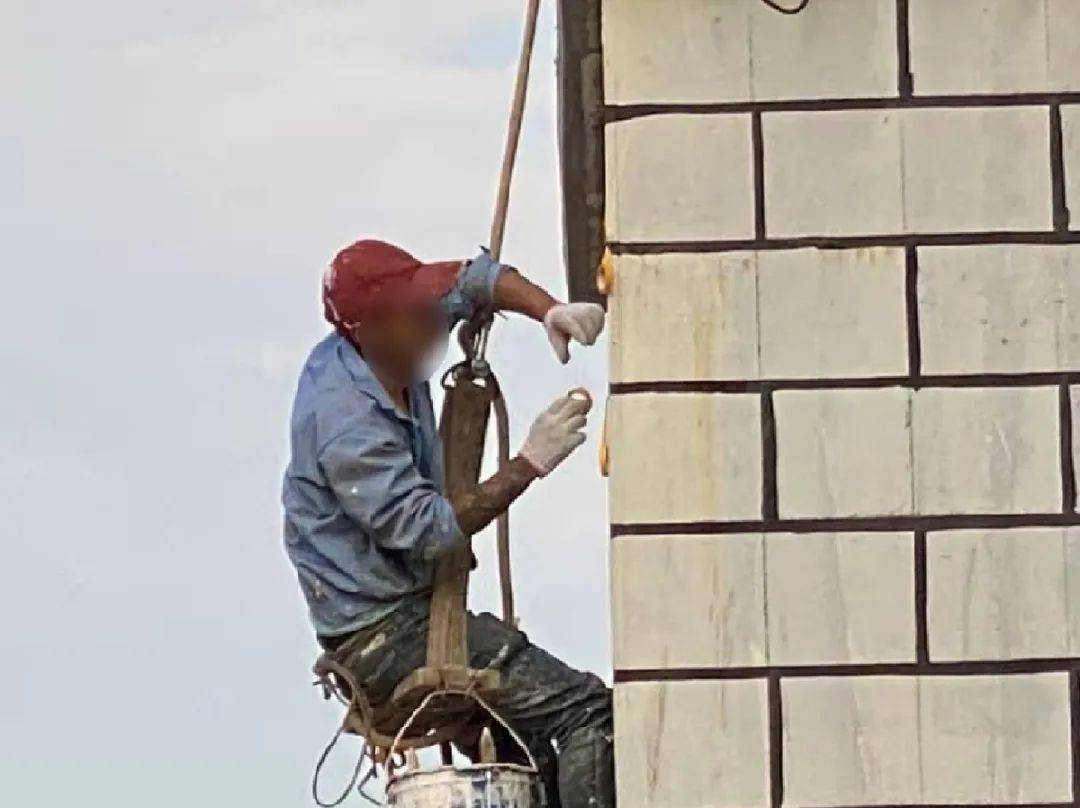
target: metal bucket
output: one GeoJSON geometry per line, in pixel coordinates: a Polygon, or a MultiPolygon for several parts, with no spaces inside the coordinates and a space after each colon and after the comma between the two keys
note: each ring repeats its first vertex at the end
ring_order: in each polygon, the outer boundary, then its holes
{"type": "Polygon", "coordinates": [[[387,789],[387,805],[391,808],[546,808],[547,803],[542,783],[535,770],[529,767],[511,764],[488,764],[463,768],[445,767],[433,770],[410,772],[393,779],[387,789]]]}

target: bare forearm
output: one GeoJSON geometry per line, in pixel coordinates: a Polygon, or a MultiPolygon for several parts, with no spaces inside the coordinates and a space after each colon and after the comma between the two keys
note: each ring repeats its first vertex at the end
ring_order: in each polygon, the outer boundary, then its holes
{"type": "Polygon", "coordinates": [[[494,302],[498,310],[520,313],[542,323],[545,314],[559,302],[543,289],[530,281],[515,269],[507,267],[499,276],[494,289],[494,302]]]}
{"type": "Polygon", "coordinates": [[[459,527],[468,536],[474,535],[487,526],[516,500],[538,476],[536,471],[529,462],[520,457],[516,457],[504,468],[499,470],[495,475],[455,498],[453,504],[459,527]]]}

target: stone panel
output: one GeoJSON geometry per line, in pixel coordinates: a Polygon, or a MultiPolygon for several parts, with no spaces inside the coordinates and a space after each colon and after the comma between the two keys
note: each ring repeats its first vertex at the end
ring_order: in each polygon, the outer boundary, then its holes
{"type": "Polygon", "coordinates": [[[929,534],[927,546],[930,659],[935,662],[1063,657],[1080,656],[1080,647],[1073,643],[1080,634],[1080,600],[1070,599],[1070,582],[1080,579],[1080,531],[1075,529],[1037,528],[993,531],[967,530],[929,534]]]}
{"type": "Polygon", "coordinates": [[[785,805],[797,806],[936,804],[1006,804],[1067,802],[1071,799],[1068,683],[1066,674],[1036,675],[818,678],[784,681],[785,805]]]}
{"type": "Polygon", "coordinates": [[[771,236],[854,235],[900,233],[904,228],[904,208],[900,151],[900,114],[895,111],[788,112],[767,114],[762,119],[763,128],[767,233],[771,236]]]}
{"type": "Polygon", "coordinates": [[[909,232],[930,233],[1026,230],[1051,230],[1053,222],[1049,151],[1049,113],[1045,107],[1007,107],[955,109],[915,109],[902,112],[905,228],[909,232]]]}
{"type": "Polygon", "coordinates": [[[614,395],[609,406],[609,428],[611,460],[610,493],[611,518],[614,523],[706,521],[760,519],[761,513],[762,465],[759,396],[753,395],[664,394],[614,395]]]}
{"type": "Polygon", "coordinates": [[[1061,509],[1058,409],[1058,391],[1051,387],[1035,388],[993,388],[923,389],[914,396],[915,496],[917,512],[925,514],[1004,513],[1056,513],[1061,509]]]}
{"type": "Polygon", "coordinates": [[[915,92],[924,95],[965,93],[975,94],[1064,91],[1080,90],[1080,6],[1073,0],[947,0],[910,0],[910,35],[912,68],[915,92]]]}
{"type": "Polygon", "coordinates": [[[649,242],[737,239],[750,238],[754,232],[754,211],[749,115],[699,115],[669,114],[648,116],[607,125],[607,238],[612,241],[649,242]]]}
{"type": "Polygon", "coordinates": [[[615,688],[617,781],[621,808],[764,808],[769,802],[768,749],[768,721],[766,701],[766,683],[762,680],[625,683],[615,688]]]}
{"type": "Polygon", "coordinates": [[[912,483],[910,418],[910,391],[897,388],[857,390],[797,390],[776,392],[774,401],[777,425],[779,512],[785,518],[812,517],[876,516],[912,513],[912,483]]]}
{"type": "Polygon", "coordinates": [[[937,374],[1051,372],[1080,370],[1080,245],[989,245],[981,246],[922,248],[919,252],[919,310],[923,373],[937,374]]]}
{"type": "Polygon", "coordinates": [[[920,680],[921,767],[923,786],[920,802],[932,804],[975,803],[1011,804],[1067,802],[1071,800],[1069,680],[1064,672],[1038,675],[942,677],[927,677],[920,680]]]}
{"type": "Polygon", "coordinates": [[[727,253],[723,254],[668,254],[652,256],[620,256],[617,260],[616,280],[610,304],[611,379],[615,382],[757,378],[759,374],[756,259],[754,253],[727,253]]]}
{"type": "Polygon", "coordinates": [[[875,235],[1026,230],[1050,230],[1052,225],[1052,198],[1048,152],[1049,114],[1045,107],[955,108],[770,113],[763,116],[767,230],[773,237],[875,235]]]}
{"type": "Polygon", "coordinates": [[[812,3],[800,16],[797,24],[757,3],[703,0],[604,0],[603,13],[606,101],[613,104],[714,102],[808,98],[882,97],[896,95],[896,16],[894,0],[831,0],[825,3],[812,3]]]}
{"type": "Polygon", "coordinates": [[[775,535],[766,536],[769,661],[774,665],[915,662],[914,556],[912,535],[907,533],[775,535]]]}
{"type": "Polygon", "coordinates": [[[677,536],[623,537],[615,540],[612,552],[614,663],[616,669],[747,667],[767,664],[764,589],[763,541],[761,535],[729,536],[677,536]]]}
{"type": "Polygon", "coordinates": [[[903,249],[869,248],[850,250],[827,250],[811,249],[761,252],[758,256],[761,338],[761,374],[767,378],[834,378],[903,375],[907,372],[907,334],[905,304],[905,261],[903,249]]]}
{"type": "Polygon", "coordinates": [[[602,0],[605,101],[610,104],[747,100],[751,97],[749,17],[742,3],[719,3],[707,0],[602,0]]]}
{"type": "Polygon", "coordinates": [[[913,677],[794,678],[782,682],[783,705],[785,805],[812,808],[818,806],[860,806],[920,802],[919,741],[917,679],[913,677]]]}

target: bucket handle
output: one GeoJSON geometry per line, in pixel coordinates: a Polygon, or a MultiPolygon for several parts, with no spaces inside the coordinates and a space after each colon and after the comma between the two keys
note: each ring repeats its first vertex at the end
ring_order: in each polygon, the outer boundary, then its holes
{"type": "Polygon", "coordinates": [[[528,760],[533,774],[539,774],[539,768],[533,755],[518,733],[481,697],[471,688],[466,690],[456,689],[445,689],[435,690],[427,694],[401,727],[394,739],[387,756],[387,760],[393,760],[399,744],[404,737],[407,731],[419,716],[436,697],[449,695],[469,697],[485,710],[510,736],[525,754],[528,760]]]}

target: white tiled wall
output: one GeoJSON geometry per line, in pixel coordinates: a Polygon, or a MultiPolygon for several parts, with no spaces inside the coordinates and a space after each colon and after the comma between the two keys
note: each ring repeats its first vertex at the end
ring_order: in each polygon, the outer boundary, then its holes
{"type": "Polygon", "coordinates": [[[1080,367],[1080,105],[1061,93],[1080,92],[1080,0],[813,0],[801,15],[777,15],[758,0],[602,0],[605,103],[620,110],[606,123],[607,237],[617,252],[611,310],[612,381],[619,386],[609,405],[611,521],[619,527],[612,549],[615,668],[638,675],[617,687],[620,804],[666,808],[771,805],[835,808],[881,805],[1013,805],[1072,802],[1069,672],[1080,663],[1080,545],[1070,466],[1080,466],[1080,389],[1070,388],[1080,367]],[[899,45],[906,40],[914,97],[907,97],[899,45]],[[770,749],[770,715],[780,747],[770,749]],[[638,681],[666,670],[663,682],[638,681]]]}

